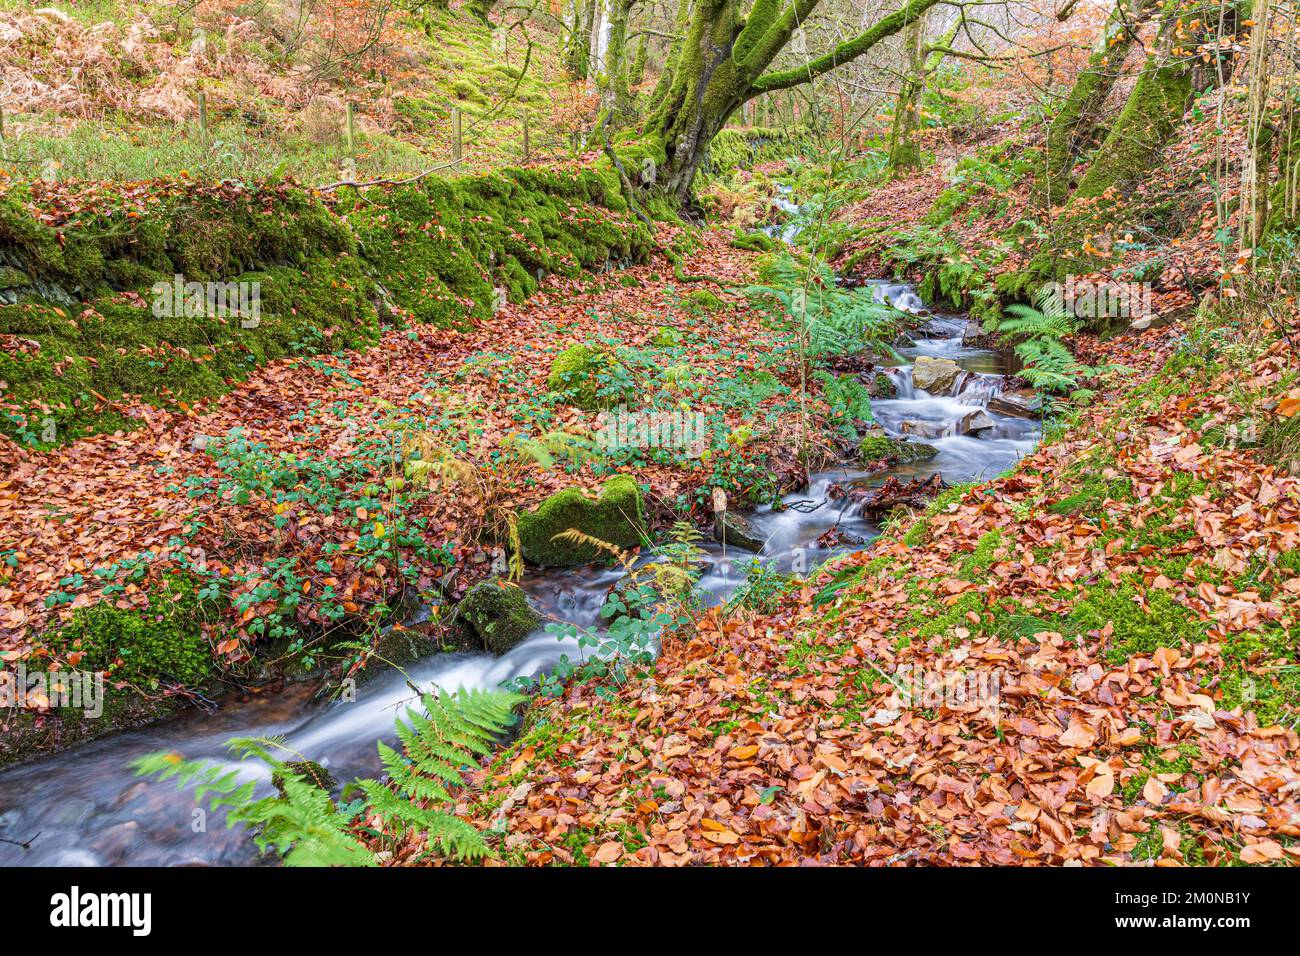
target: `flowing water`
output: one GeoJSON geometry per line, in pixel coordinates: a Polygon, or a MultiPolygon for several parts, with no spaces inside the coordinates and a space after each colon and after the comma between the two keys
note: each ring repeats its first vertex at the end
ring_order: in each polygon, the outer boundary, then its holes
{"type": "MultiPolygon", "coordinates": [[[[214,816],[202,821],[190,791],[178,791],[173,784],[135,778],[127,764],[141,755],[169,748],[190,758],[227,759],[224,742],[232,736],[283,735],[291,748],[329,767],[340,782],[378,770],[375,741],[393,738],[394,719],[415,697],[402,675],[392,671],[360,687],[354,703],[315,701],[307,684],[226,706],[211,714],[195,712],[0,772],[0,841],[0,865],[163,865],[252,863],[258,857],[247,836],[214,816]]],[[[922,355],[951,358],[964,369],[955,396],[931,396],[913,386],[911,364],[889,369],[898,397],[872,402],[876,418],[892,437],[919,426],[938,435],[922,439],[940,449],[937,457],[891,470],[902,479],[940,474],[951,484],[1000,474],[1031,450],[1038,437],[1038,422],[989,414],[993,423],[976,434],[958,434],[958,423],[1002,388],[1001,356],[964,345],[965,320],[934,315],[899,352],[909,360],[922,355]]],[[[808,571],[838,551],[863,544],[879,532],[876,526],[860,517],[848,497],[830,497],[831,485],[858,482],[878,483],[886,477],[845,466],[812,475],[808,489],[787,497],[782,508],[761,507],[749,517],[767,541],[759,558],[779,571],[808,571]],[[818,543],[825,533],[838,527],[849,544],[831,548],[818,543]]],[[[518,677],[534,677],[557,664],[561,656],[580,657],[576,642],[540,630],[500,658],[476,653],[437,654],[407,669],[412,680],[423,689],[492,688],[518,677]]],[[[522,584],[545,615],[585,628],[595,628],[601,603],[622,572],[599,567],[529,572],[522,584]]],[[[700,588],[708,604],[724,602],[743,581],[750,553],[706,545],[700,588]]],[[[924,305],[906,283],[870,282],[871,294],[906,311],[924,312],[924,305]]],[[[228,763],[250,778],[266,775],[260,763],[228,763]]]]}

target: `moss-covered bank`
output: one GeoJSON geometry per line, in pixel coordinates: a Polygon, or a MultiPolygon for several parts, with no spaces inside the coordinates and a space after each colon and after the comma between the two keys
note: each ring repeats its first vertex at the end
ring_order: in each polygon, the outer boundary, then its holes
{"type": "Polygon", "coordinates": [[[263,364],[286,357],[365,346],[377,340],[382,321],[416,321],[448,326],[489,317],[504,295],[517,301],[531,292],[546,272],[566,275],[647,254],[649,232],[629,215],[609,172],[506,171],[358,191],[346,187],[332,198],[289,184],[156,184],[148,197],[111,197],[53,224],[34,211],[63,200],[39,184],[11,189],[0,202],[0,430],[27,446],[47,446],[134,425],[124,410],[134,401],[167,408],[222,394],[263,364]]]}

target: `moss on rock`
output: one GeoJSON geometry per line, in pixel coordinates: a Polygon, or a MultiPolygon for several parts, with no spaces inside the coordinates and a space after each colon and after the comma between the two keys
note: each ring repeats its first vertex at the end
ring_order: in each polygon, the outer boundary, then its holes
{"type": "Polygon", "coordinates": [[[574,487],[548,497],[536,510],[519,515],[517,526],[524,557],[535,564],[550,567],[572,566],[597,560],[604,552],[594,544],[557,541],[555,537],[573,528],[590,537],[622,549],[634,548],[641,543],[644,524],[644,509],[641,491],[632,476],[620,475],[605,481],[598,499],[590,498],[574,487]]]}
{"type": "Polygon", "coordinates": [[[869,435],[859,443],[859,457],[865,463],[873,463],[883,461],[898,463],[905,463],[933,458],[938,454],[938,449],[933,446],[919,442],[902,441],[883,435],[869,435]]]}
{"type": "Polygon", "coordinates": [[[532,607],[525,592],[516,585],[497,579],[477,583],[467,591],[457,607],[457,614],[473,631],[486,650],[497,655],[504,654],[524,639],[541,624],[541,617],[532,607]]]}
{"type": "Polygon", "coordinates": [[[547,381],[547,386],[550,391],[564,394],[576,406],[591,411],[617,404],[619,396],[610,394],[611,388],[602,379],[621,371],[622,367],[609,352],[583,344],[575,344],[562,352],[554,359],[547,381]]]}

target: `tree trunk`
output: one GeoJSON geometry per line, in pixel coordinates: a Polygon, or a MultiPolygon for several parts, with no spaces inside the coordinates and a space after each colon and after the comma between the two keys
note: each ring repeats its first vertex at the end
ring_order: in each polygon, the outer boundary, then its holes
{"type": "Polygon", "coordinates": [[[1102,196],[1109,188],[1137,183],[1180,124],[1192,93],[1192,69],[1195,59],[1187,53],[1175,51],[1177,34],[1183,23],[1174,10],[1170,10],[1160,28],[1154,47],[1124,107],[1070,201],[1102,196]]]}
{"type": "Polygon", "coordinates": [[[924,51],[927,17],[923,16],[906,29],[904,44],[908,60],[908,70],[902,81],[895,105],[894,116],[888,140],[888,165],[893,179],[900,178],[920,165],[920,152],[913,137],[920,124],[920,102],[924,79],[924,51]]]}
{"type": "Polygon", "coordinates": [[[584,80],[588,78],[589,68],[589,41],[591,33],[596,0],[570,0],[570,5],[566,8],[565,23],[569,30],[564,53],[566,71],[574,80],[584,80]]]}
{"type": "Polygon", "coordinates": [[[862,55],[884,39],[906,28],[940,0],[910,0],[900,9],[884,17],[857,36],[840,43],[828,53],[783,71],[765,72],[816,6],[819,0],[794,0],[789,6],[781,0],[754,0],[748,16],[741,17],[741,0],[694,0],[685,34],[675,50],[672,80],[657,97],[642,131],[662,149],[659,184],[682,201],[688,200],[693,179],[705,156],[708,145],[742,103],[763,94],[804,84],[862,55]]]}
{"type": "Polygon", "coordinates": [[[1069,94],[1055,115],[1048,129],[1041,192],[1049,206],[1058,205],[1067,197],[1070,186],[1070,174],[1084,145],[1091,141],[1099,113],[1120,75],[1124,63],[1137,37],[1137,29],[1151,12],[1151,0],[1116,0],[1086,67],[1078,76],[1069,94]]]}
{"type": "Polygon", "coordinates": [[[1240,204],[1240,250],[1252,250],[1260,245],[1268,217],[1271,159],[1273,144],[1266,114],[1269,84],[1269,38],[1270,0],[1254,0],[1251,12],[1252,24],[1249,57],[1248,109],[1240,204]]]}

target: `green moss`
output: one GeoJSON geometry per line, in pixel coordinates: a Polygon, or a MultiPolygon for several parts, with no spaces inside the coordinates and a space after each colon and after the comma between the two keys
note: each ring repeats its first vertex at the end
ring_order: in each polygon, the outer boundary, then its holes
{"type": "Polygon", "coordinates": [[[591,499],[574,487],[550,496],[536,510],[519,515],[517,525],[524,557],[535,564],[554,567],[571,566],[598,560],[603,550],[592,544],[556,541],[554,537],[572,529],[621,549],[633,548],[641,544],[645,521],[641,491],[631,476],[617,476],[605,481],[598,499],[591,499]]]}
{"type": "Polygon", "coordinates": [[[468,624],[488,652],[499,655],[505,653],[524,639],[541,624],[541,618],[531,606],[525,593],[518,586],[499,580],[479,582],[468,590],[457,607],[457,615],[468,624]]]}
{"type": "Polygon", "coordinates": [[[682,336],[680,332],[674,328],[661,326],[656,331],[652,344],[661,348],[676,347],[682,343],[682,336]]]}
{"type": "Polygon", "coordinates": [[[589,410],[612,407],[624,398],[623,391],[617,380],[622,378],[626,371],[612,354],[603,349],[577,343],[559,354],[553,362],[547,380],[547,387],[552,392],[561,394],[576,406],[589,410]]]}
{"type": "Polygon", "coordinates": [[[272,782],[281,795],[285,796],[284,785],[286,775],[291,775],[326,792],[331,792],[338,786],[337,782],[325,767],[314,761],[309,760],[287,761],[282,771],[278,770],[272,774],[272,782]]]}
{"type": "Polygon", "coordinates": [[[984,533],[979,539],[973,552],[961,562],[961,575],[969,580],[975,580],[986,571],[995,563],[997,554],[1004,546],[1005,540],[1001,531],[995,529],[984,533]]]}
{"type": "Polygon", "coordinates": [[[1111,663],[1121,664],[1136,655],[1147,656],[1162,647],[1181,648],[1205,640],[1207,628],[1192,611],[1176,602],[1166,591],[1159,589],[1142,589],[1132,580],[1126,580],[1119,585],[1103,584],[1090,588],[1075,606],[1068,618],[1069,627],[1079,634],[1103,630],[1109,622],[1113,627],[1106,656],[1111,663]],[[1145,597],[1145,606],[1139,601],[1145,597]]]}
{"type": "Polygon", "coordinates": [[[161,585],[148,593],[149,603],[147,609],[119,609],[107,600],[74,611],[70,620],[43,637],[44,643],[55,656],[63,658],[77,650],[85,655],[77,666],[80,670],[104,671],[111,682],[125,682],[145,690],[163,683],[195,688],[205,683],[213,667],[212,652],[200,626],[218,616],[214,604],[200,599],[194,582],[185,576],[177,575],[166,578],[161,585]]]}
{"type": "Polygon", "coordinates": [[[938,449],[928,444],[900,440],[881,435],[869,435],[859,443],[859,457],[864,463],[887,461],[901,463],[930,459],[938,455],[938,449]]]}
{"type": "Polygon", "coordinates": [[[716,294],[706,289],[696,289],[686,295],[683,299],[683,303],[689,311],[707,314],[717,312],[725,308],[725,304],[716,294]]]}

